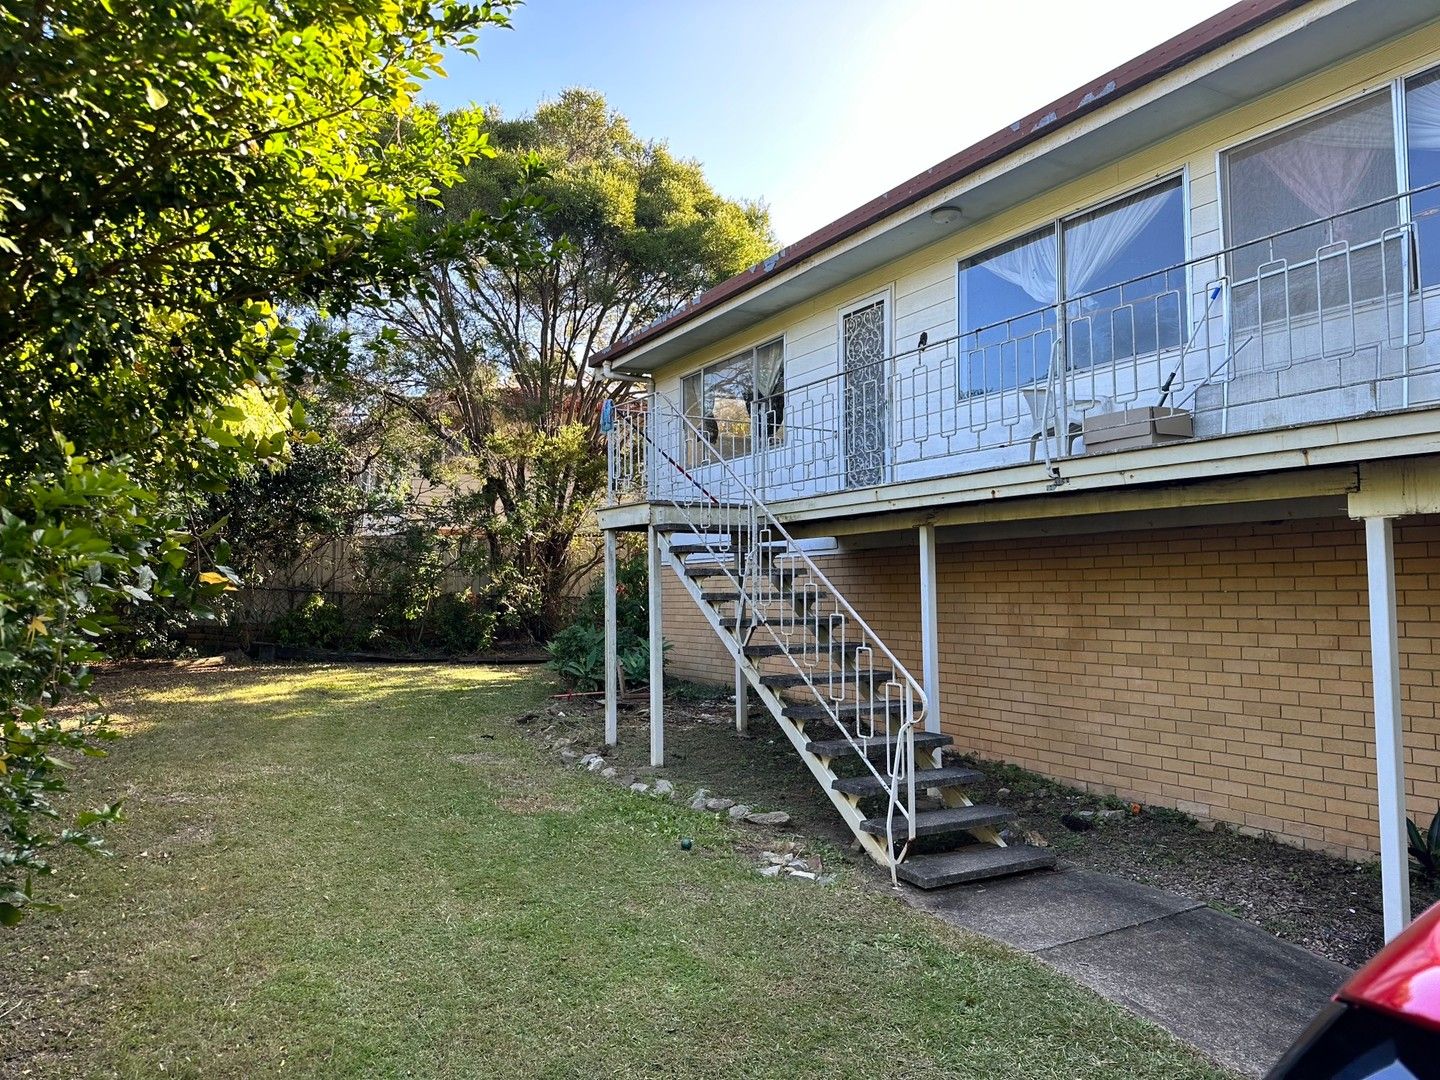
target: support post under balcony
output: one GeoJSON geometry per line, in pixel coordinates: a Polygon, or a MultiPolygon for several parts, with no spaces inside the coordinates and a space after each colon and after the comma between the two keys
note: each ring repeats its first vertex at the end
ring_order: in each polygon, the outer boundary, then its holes
{"type": "Polygon", "coordinates": [[[605,744],[613,746],[618,744],[618,705],[619,683],[617,632],[617,541],[615,529],[605,529],[604,534],[604,658],[605,680],[605,744]]]}
{"type": "Polygon", "coordinates": [[[654,526],[649,526],[647,540],[649,640],[650,693],[650,763],[654,768],[664,765],[664,700],[662,590],[663,561],[659,534],[654,526]]]}
{"type": "Polygon", "coordinates": [[[1392,518],[1367,516],[1364,521],[1366,539],[1372,667],[1383,912],[1386,941],[1393,939],[1410,921],[1410,906],[1403,765],[1403,734],[1392,518]]]}
{"type": "Polygon", "coordinates": [[[926,524],[918,527],[919,549],[920,604],[922,648],[923,687],[927,700],[925,730],[932,732],[940,732],[939,620],[938,613],[938,575],[935,530],[935,526],[926,524]]]}
{"type": "Polygon", "coordinates": [[[737,735],[747,735],[748,725],[748,681],[745,674],[742,660],[737,658],[735,664],[735,720],[737,735]]]}

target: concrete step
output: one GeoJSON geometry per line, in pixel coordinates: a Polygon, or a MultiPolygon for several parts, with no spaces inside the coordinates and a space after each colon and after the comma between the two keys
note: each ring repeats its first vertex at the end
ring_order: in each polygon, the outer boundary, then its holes
{"type": "Polygon", "coordinates": [[[1055,855],[1047,850],[1023,845],[1003,847],[986,844],[976,844],[941,853],[914,855],[901,862],[896,869],[898,878],[922,889],[932,889],[1053,867],[1056,861],[1055,855]]]}
{"type": "MultiPolygon", "coordinates": [[[[971,805],[916,812],[915,833],[917,837],[968,832],[972,829],[1006,823],[1015,820],[1016,814],[1004,807],[992,805],[971,805]]],[[[860,828],[873,835],[884,836],[886,832],[886,817],[876,817],[863,821],[860,828]]],[[[904,818],[898,814],[891,820],[897,838],[907,835],[904,818]]]]}
{"type": "MultiPolygon", "coordinates": [[[[806,749],[811,753],[821,757],[832,758],[858,752],[856,748],[847,737],[808,741],[806,749]]],[[[951,744],[952,738],[946,735],[921,732],[916,732],[914,738],[916,753],[942,748],[951,744]]],[[[894,751],[894,740],[889,736],[878,736],[870,739],[857,740],[866,756],[877,756],[894,751]]]]}
{"type": "MultiPolygon", "coordinates": [[[[938,768],[916,770],[916,789],[921,790],[933,787],[958,787],[984,780],[984,774],[978,770],[956,766],[938,768]]],[[[863,797],[883,795],[887,790],[885,784],[875,775],[868,773],[852,777],[837,777],[831,784],[832,789],[847,794],[863,797]]]]}

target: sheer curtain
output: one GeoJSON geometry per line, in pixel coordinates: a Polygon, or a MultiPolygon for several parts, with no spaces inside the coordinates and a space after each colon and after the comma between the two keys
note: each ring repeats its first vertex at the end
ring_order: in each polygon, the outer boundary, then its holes
{"type": "MultiPolygon", "coordinates": [[[[1066,294],[1073,295],[1085,292],[1098,283],[1100,275],[1144,230],[1164,206],[1166,198],[1174,188],[1167,185],[1163,190],[1143,192],[1064,226],[1066,294]]],[[[1056,250],[1053,234],[1047,233],[980,260],[976,265],[1019,287],[1040,304],[1055,303],[1058,284],[1056,250]]]]}
{"type": "MultiPolygon", "coordinates": [[[[1127,250],[1166,205],[1168,198],[1179,189],[1176,184],[1143,192],[1077,220],[1065,228],[1064,239],[1066,272],[1065,279],[1067,295],[1074,296],[1115,281],[1102,281],[1102,272],[1127,250]]],[[[1146,268],[1155,271],[1166,269],[1162,264],[1146,268]]]]}
{"type": "Polygon", "coordinates": [[[1352,208],[1396,193],[1393,172],[1394,140],[1388,98],[1358,112],[1317,121],[1261,150],[1259,159],[1315,217],[1330,218],[1352,208]]]}
{"type": "MultiPolygon", "coordinates": [[[[986,270],[1020,288],[1029,296],[1041,304],[1051,304],[1056,301],[1057,277],[1056,245],[1053,233],[1048,231],[1023,240],[1007,249],[976,260],[972,267],[986,270]]],[[[980,322],[992,321],[987,318],[980,322]]]]}
{"type": "Polygon", "coordinates": [[[1430,76],[1426,81],[1413,81],[1407,88],[1405,108],[1406,112],[1406,130],[1408,145],[1411,150],[1440,150],[1440,77],[1430,76]]]}

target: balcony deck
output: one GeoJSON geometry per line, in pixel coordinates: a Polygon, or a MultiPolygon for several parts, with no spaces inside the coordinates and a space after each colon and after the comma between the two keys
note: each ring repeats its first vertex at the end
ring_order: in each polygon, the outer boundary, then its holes
{"type": "MultiPolygon", "coordinates": [[[[783,398],[753,403],[749,419],[720,421],[724,432],[683,422],[673,408],[620,412],[611,439],[611,504],[682,502],[731,469],[784,520],[800,522],[906,511],[928,512],[1003,499],[1204,481],[1440,452],[1440,286],[1421,287],[1417,229],[1404,224],[1364,243],[1329,245],[1297,265],[1273,260],[1244,282],[1223,277],[1223,252],[1151,276],[1172,283],[1179,269],[1194,291],[1135,288],[1075,299],[966,334],[909,348],[865,370],[829,373],[785,387],[783,398]],[[1112,449],[1096,440],[1102,426],[1159,407],[1175,411],[1194,433],[1164,444],[1112,449]]],[[[604,519],[622,527],[614,509],[604,519]]]]}

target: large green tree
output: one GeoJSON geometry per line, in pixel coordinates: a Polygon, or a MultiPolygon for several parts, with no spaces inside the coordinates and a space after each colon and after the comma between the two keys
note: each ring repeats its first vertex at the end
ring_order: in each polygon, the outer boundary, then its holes
{"type": "MultiPolygon", "coordinates": [[[[478,244],[428,264],[416,287],[382,308],[372,329],[371,406],[390,409],[431,434],[452,471],[473,478],[462,514],[482,535],[494,563],[516,570],[531,582],[539,604],[532,626],[538,635],[553,629],[578,578],[593,565],[593,551],[577,551],[574,540],[604,490],[604,454],[597,419],[604,396],[625,392],[588,365],[589,358],[713,285],[764,258],[774,247],[765,207],[724,198],[711,189],[698,162],[675,158],[664,144],[640,139],[597,92],[571,89],[521,119],[505,120],[492,111],[487,128],[496,154],[468,166],[461,182],[445,192],[431,225],[444,229],[477,214],[494,215],[529,189],[542,201],[526,219],[545,257],[514,259],[478,244]],[[535,160],[545,168],[543,180],[532,180],[535,160]]],[[[468,124],[465,113],[449,120],[468,124]]]]}
{"type": "Polygon", "coordinates": [[[0,923],[16,921],[32,899],[32,878],[52,870],[47,851],[58,843],[96,846],[93,826],[114,814],[108,809],[59,827],[50,796],[63,785],[58,751],[98,752],[89,665],[100,657],[117,610],[165,596],[199,603],[228,584],[225,568],[195,566],[198,541],[181,528],[185,492],[220,487],[248,462],[281,454],[301,416],[290,404],[294,386],[327,375],[347,354],[329,338],[309,338],[303,321],[319,311],[340,317],[400,288],[449,250],[487,252],[514,240],[507,205],[415,228],[416,207],[434,202],[485,149],[480,115],[444,118],[413,103],[422,80],[439,72],[443,49],[469,47],[478,28],[505,21],[506,6],[444,0],[0,0],[0,540],[0,923]],[[81,699],[68,717],[54,711],[73,697],[81,699]]]}

